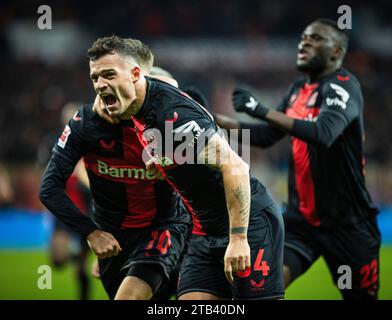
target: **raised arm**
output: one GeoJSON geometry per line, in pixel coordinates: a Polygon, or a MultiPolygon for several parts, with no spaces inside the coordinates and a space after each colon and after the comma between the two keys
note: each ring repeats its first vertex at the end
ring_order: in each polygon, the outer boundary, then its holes
{"type": "Polygon", "coordinates": [[[250,129],[250,145],[263,148],[267,148],[273,145],[279,141],[288,134],[287,133],[274,127],[267,123],[263,121],[257,123],[253,123],[241,122],[221,114],[214,114],[215,119],[218,125],[226,130],[235,129],[239,129],[239,136],[242,140],[242,130],[246,129],[250,129]]]}
{"type": "Polygon", "coordinates": [[[241,104],[245,106],[244,111],[251,115],[267,122],[280,130],[305,141],[328,147],[330,147],[347,126],[351,123],[352,120],[358,116],[363,104],[363,99],[359,85],[355,81],[351,80],[348,82],[331,83],[326,84],[323,93],[324,98],[320,107],[320,113],[315,121],[302,120],[287,116],[285,113],[267,108],[259,103],[248,91],[240,89],[236,90],[233,95],[233,101],[242,101],[241,104]],[[249,102],[243,103],[245,101],[249,102]]]}

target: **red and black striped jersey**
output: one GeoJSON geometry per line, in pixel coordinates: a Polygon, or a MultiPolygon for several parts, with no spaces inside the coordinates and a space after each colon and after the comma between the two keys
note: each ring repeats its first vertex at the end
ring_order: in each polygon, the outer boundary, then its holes
{"type": "MultiPolygon", "coordinates": [[[[365,183],[364,138],[363,108],[364,104],[361,87],[356,77],[343,68],[315,82],[309,83],[304,79],[294,82],[287,95],[277,109],[295,120],[293,128],[290,133],[291,149],[291,155],[289,161],[289,189],[288,214],[301,214],[307,222],[315,226],[333,227],[339,225],[354,223],[366,217],[376,215],[378,211],[373,204],[365,183]]],[[[263,147],[267,147],[284,137],[285,133],[265,123],[253,125],[242,123],[240,127],[251,129],[251,143],[263,147]]]]}
{"type": "MultiPolygon", "coordinates": [[[[170,184],[178,191],[192,216],[193,220],[193,233],[201,235],[228,236],[229,222],[223,179],[221,172],[197,161],[199,152],[203,149],[211,136],[218,132],[219,128],[211,115],[200,105],[190,97],[179,89],[158,80],[147,78],[147,94],[142,108],[133,118],[140,134],[139,138],[147,147],[155,142],[155,150],[159,148],[158,154],[164,162],[161,168],[165,173],[170,184]]],[[[249,230],[258,225],[262,209],[274,203],[266,189],[257,179],[251,177],[250,181],[252,193],[251,206],[251,211],[249,219],[249,230]]]]}
{"type": "Polygon", "coordinates": [[[106,122],[93,112],[91,104],[82,107],[69,122],[53,149],[51,157],[42,179],[40,196],[47,208],[61,220],[76,231],[86,234],[97,228],[96,225],[105,230],[114,230],[132,228],[143,228],[160,223],[175,222],[190,222],[190,218],[183,206],[177,193],[168,185],[166,181],[158,180],[151,171],[147,170],[142,158],[143,148],[139,142],[132,121],[128,120],[115,125],[106,122]],[[70,200],[64,192],[64,185],[71,174],[76,164],[83,157],[89,178],[94,207],[92,221],[85,217],[81,217],[80,211],[70,200]]]}

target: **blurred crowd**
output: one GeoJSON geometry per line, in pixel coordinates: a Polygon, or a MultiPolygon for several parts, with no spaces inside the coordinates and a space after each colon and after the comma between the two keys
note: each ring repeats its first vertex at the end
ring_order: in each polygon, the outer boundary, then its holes
{"type": "MultiPolygon", "coordinates": [[[[57,20],[73,21],[93,29],[98,33],[110,31],[121,36],[127,36],[130,32],[147,37],[191,37],[242,36],[255,35],[269,37],[273,35],[291,35],[301,31],[303,25],[315,18],[321,16],[336,17],[338,7],[343,4],[352,6],[355,23],[360,20],[376,18],[379,25],[384,26],[390,24],[390,5],[388,0],[374,0],[370,2],[366,0],[346,1],[331,0],[327,2],[323,1],[306,0],[298,1],[280,0],[276,1],[250,0],[243,1],[233,0],[172,0],[115,1],[110,3],[103,0],[97,0],[93,3],[86,1],[49,0],[42,3],[56,9],[54,13],[57,20]]],[[[8,22],[13,19],[31,18],[37,11],[37,2],[26,0],[4,0],[0,6],[3,22],[8,22]]]]}
{"type": "MultiPolygon", "coordinates": [[[[0,88],[2,103],[0,120],[0,180],[5,181],[5,176],[14,187],[13,202],[23,206],[39,207],[34,188],[43,166],[47,159],[47,151],[61,130],[60,117],[63,106],[71,100],[89,104],[95,96],[90,81],[87,59],[82,56],[70,65],[67,61],[49,62],[34,55],[20,59],[13,54],[7,27],[16,22],[37,17],[37,3],[28,1],[5,1],[0,4],[0,66],[2,73],[0,88]]],[[[158,39],[200,39],[257,37],[263,39],[281,39],[298,40],[303,27],[309,22],[319,17],[337,18],[336,12],[339,2],[332,1],[327,4],[301,1],[301,5],[293,5],[293,1],[258,1],[254,0],[242,1],[227,0],[223,2],[215,0],[205,1],[153,0],[117,2],[110,3],[100,0],[92,2],[70,1],[49,1],[45,4],[52,6],[54,19],[71,22],[83,27],[94,37],[110,34],[138,37],[152,44],[158,39]]],[[[356,1],[353,16],[353,26],[352,39],[345,66],[358,77],[362,85],[365,99],[366,157],[370,174],[370,190],[378,203],[392,204],[392,177],[390,171],[392,163],[392,147],[390,141],[392,130],[390,123],[392,116],[392,51],[381,52],[364,47],[362,35],[367,29],[392,30],[387,1],[373,1],[371,7],[364,1],[356,1]]],[[[239,81],[253,87],[273,103],[277,103],[284,93],[289,83],[298,76],[294,63],[291,68],[262,70],[257,69],[253,72],[241,73],[232,70],[230,65],[211,70],[184,70],[174,64],[161,60],[162,65],[173,73],[181,85],[196,85],[206,94],[212,110],[236,116],[230,106],[230,92],[239,81]]],[[[255,159],[263,162],[266,166],[284,174],[287,151],[287,141],[266,152],[254,151],[255,159]]]]}

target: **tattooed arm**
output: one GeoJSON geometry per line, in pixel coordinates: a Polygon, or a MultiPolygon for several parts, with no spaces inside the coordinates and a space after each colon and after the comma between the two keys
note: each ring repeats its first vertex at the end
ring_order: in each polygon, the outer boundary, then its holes
{"type": "Polygon", "coordinates": [[[232,272],[243,271],[250,266],[250,250],[247,238],[247,231],[249,220],[250,206],[251,196],[249,174],[249,167],[230,147],[226,140],[216,134],[210,139],[208,144],[200,155],[207,165],[211,166],[221,171],[223,180],[230,223],[230,229],[229,242],[225,256],[225,270],[226,276],[229,281],[233,281],[232,272]]]}

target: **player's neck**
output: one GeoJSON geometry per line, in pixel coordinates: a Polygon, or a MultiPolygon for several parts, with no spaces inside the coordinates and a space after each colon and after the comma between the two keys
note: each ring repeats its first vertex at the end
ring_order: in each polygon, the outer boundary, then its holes
{"type": "Polygon", "coordinates": [[[326,67],[323,71],[316,73],[309,73],[307,74],[309,83],[317,82],[321,79],[330,75],[336,72],[340,67],[341,66],[334,65],[332,66],[326,67]]]}
{"type": "Polygon", "coordinates": [[[320,81],[320,79],[327,77],[338,70],[339,69],[325,69],[324,71],[316,74],[308,74],[308,82],[313,83],[311,82],[316,82],[320,81]]]}

